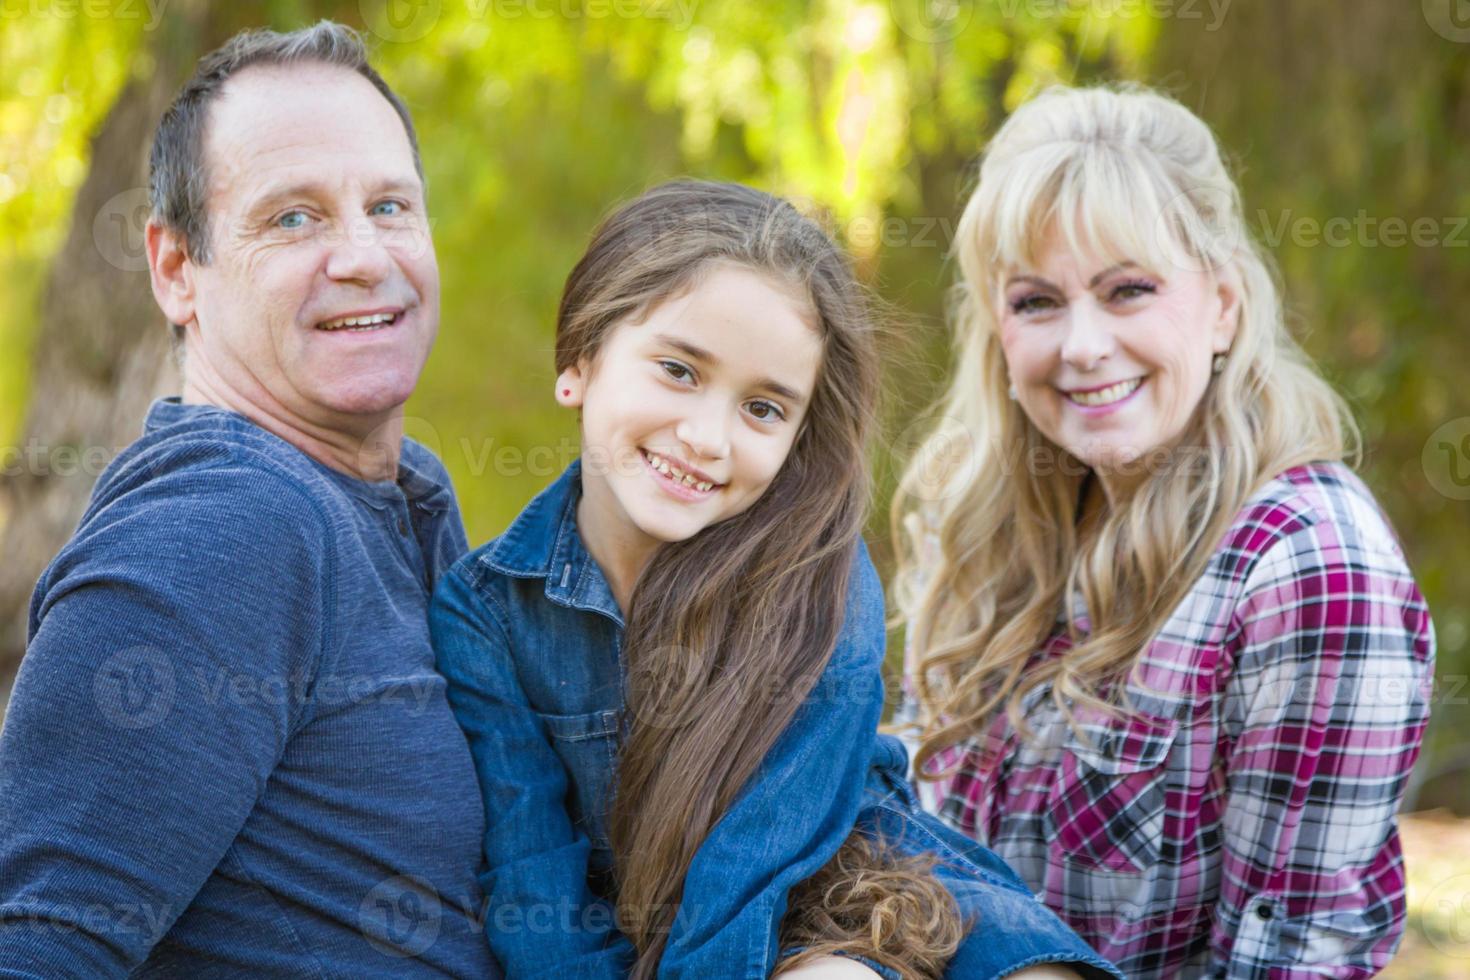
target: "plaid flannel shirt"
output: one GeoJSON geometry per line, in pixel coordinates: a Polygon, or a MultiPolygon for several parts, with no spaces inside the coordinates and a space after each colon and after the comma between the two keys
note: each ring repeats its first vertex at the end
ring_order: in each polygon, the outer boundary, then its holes
{"type": "MultiPolygon", "coordinates": [[[[982,733],[940,755],[934,772],[953,770],[938,783],[916,783],[928,809],[1005,857],[1044,902],[1129,976],[1250,978],[1367,977],[1383,968],[1396,949],[1405,924],[1405,877],[1395,818],[1428,716],[1434,653],[1433,624],[1394,535],[1367,488],[1341,463],[1296,467],[1264,487],[1240,512],[1197,583],[1145,649],[1126,689],[1140,712],[1122,720],[1078,709],[1082,738],[1063,721],[1043,687],[1024,702],[1035,741],[1021,741],[1002,715],[982,733]]],[[[1070,645],[1061,623],[1036,659],[1063,656],[1070,645]]],[[[910,693],[897,720],[913,722],[918,715],[910,693]]],[[[1088,631],[1085,609],[1073,609],[1080,632],[1088,631]]]]}

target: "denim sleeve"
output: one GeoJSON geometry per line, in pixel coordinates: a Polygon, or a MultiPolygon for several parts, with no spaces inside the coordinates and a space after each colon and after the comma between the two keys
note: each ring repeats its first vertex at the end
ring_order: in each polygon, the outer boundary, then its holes
{"type": "Polygon", "coordinates": [[[499,607],[467,582],[463,562],[442,577],[430,605],[430,626],[438,669],[447,680],[449,702],[468,740],[485,805],[484,863],[479,878],[487,902],[485,926],[489,944],[509,976],[529,978],[623,978],[635,955],[631,942],[614,927],[612,905],[592,894],[587,882],[591,843],[574,827],[565,805],[569,777],[519,682],[499,607]]]}
{"type": "Polygon", "coordinates": [[[881,670],[886,638],[882,586],[861,541],[855,559],[844,622],[832,660],[815,688],[744,789],[698,850],[687,874],[681,904],[659,969],[660,978],[767,977],[777,963],[778,928],[786,910],[788,890],[820,869],[850,834],[858,815],[883,703],[881,670]]]}
{"type": "Polygon", "coordinates": [[[41,579],[32,607],[31,639],[14,685],[0,746],[0,977],[124,977],[137,967],[195,896],[230,847],[280,756],[299,709],[284,698],[238,697],[232,692],[272,690],[315,669],[323,647],[322,563],[327,531],[303,493],[284,479],[242,468],[164,474],[113,500],[89,518],[41,579]]]}

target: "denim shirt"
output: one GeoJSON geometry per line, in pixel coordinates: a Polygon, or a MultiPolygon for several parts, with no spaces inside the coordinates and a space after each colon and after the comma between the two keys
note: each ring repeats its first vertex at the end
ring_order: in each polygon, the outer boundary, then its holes
{"type": "MultiPolygon", "coordinates": [[[[603,574],[584,546],[575,524],[581,466],[576,463],[530,504],[501,536],[463,558],[440,581],[431,604],[430,621],[438,668],[448,681],[451,706],[468,737],[486,805],[485,856],[480,882],[487,899],[486,934],[503,967],[514,977],[624,977],[634,957],[631,942],[614,927],[607,817],[617,759],[629,722],[624,702],[623,617],[603,574]]],[[[700,847],[687,873],[682,898],[659,969],[659,977],[767,977],[776,964],[778,931],[789,889],[820,869],[853,829],[874,757],[903,773],[903,749],[876,734],[884,698],[880,671],[886,640],[882,586],[864,546],[858,542],[839,642],[824,674],[746,786],[700,847]]]]}

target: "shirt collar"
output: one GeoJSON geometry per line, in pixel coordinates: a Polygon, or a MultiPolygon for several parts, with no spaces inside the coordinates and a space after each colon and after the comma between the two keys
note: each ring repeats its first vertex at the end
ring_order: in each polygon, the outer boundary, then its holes
{"type": "Polygon", "coordinates": [[[583,544],[576,522],[577,505],[581,497],[580,460],[575,460],[557,480],[535,497],[506,530],[479,556],[480,563],[497,572],[519,578],[546,578],[545,595],[552,601],[562,605],[602,613],[623,626],[623,616],[602,571],[583,544]]]}
{"type": "Polygon", "coordinates": [[[349,493],[377,508],[389,506],[392,502],[404,499],[427,511],[437,513],[448,512],[453,502],[452,490],[426,465],[428,452],[406,438],[402,442],[396,481],[363,481],[329,467],[235,411],[209,404],[185,403],[177,396],[157,399],[150,407],[144,422],[144,433],[148,434],[175,424],[208,421],[232,429],[242,427],[271,439],[277,439],[285,446],[298,453],[349,493]]]}

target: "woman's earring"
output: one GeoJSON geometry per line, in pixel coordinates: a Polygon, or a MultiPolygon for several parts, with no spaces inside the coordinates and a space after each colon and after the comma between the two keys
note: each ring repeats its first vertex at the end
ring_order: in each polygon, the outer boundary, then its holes
{"type": "Polygon", "coordinates": [[[1212,372],[1217,375],[1223,372],[1226,366],[1227,358],[1225,353],[1217,353],[1214,357],[1212,363],[1212,372]]]}
{"type": "Polygon", "coordinates": [[[1007,392],[1009,400],[1013,401],[1017,401],[1017,390],[1013,384],[1008,387],[1008,392],[1007,392]]]}

